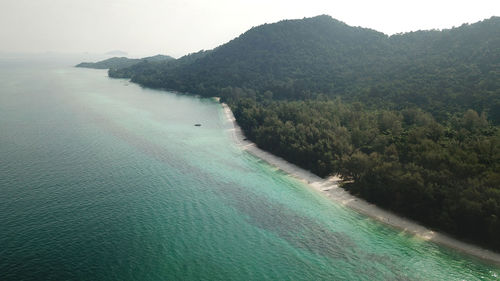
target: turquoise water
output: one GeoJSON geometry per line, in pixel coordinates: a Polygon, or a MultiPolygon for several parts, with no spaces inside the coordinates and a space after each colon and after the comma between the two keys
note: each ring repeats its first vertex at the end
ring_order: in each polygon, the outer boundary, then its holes
{"type": "Polygon", "coordinates": [[[108,79],[106,71],[72,68],[67,61],[55,62],[3,59],[0,65],[0,280],[499,280],[500,268],[397,231],[329,201],[299,182],[243,151],[234,144],[221,106],[212,100],[141,88],[124,80],[108,79]]]}

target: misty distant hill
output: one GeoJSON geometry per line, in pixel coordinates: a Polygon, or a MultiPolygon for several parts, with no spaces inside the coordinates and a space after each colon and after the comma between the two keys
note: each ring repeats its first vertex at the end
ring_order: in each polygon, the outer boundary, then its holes
{"type": "Polygon", "coordinates": [[[132,59],[124,57],[115,57],[107,59],[102,61],[96,62],[83,62],[75,66],[77,67],[92,68],[99,69],[119,69],[128,67],[138,63],[142,61],[157,62],[165,62],[169,61],[174,60],[174,58],[166,55],[158,55],[137,59],[132,59]]]}

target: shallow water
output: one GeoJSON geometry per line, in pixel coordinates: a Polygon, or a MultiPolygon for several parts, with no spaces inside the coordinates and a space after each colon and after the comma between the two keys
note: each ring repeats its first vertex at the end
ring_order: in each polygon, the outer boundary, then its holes
{"type": "Polygon", "coordinates": [[[499,280],[500,268],[448,249],[402,233],[334,203],[290,177],[243,151],[233,143],[228,122],[220,105],[215,101],[142,88],[125,80],[108,79],[106,71],[74,68],[66,61],[59,61],[2,59],[0,67],[0,280],[499,280]]]}

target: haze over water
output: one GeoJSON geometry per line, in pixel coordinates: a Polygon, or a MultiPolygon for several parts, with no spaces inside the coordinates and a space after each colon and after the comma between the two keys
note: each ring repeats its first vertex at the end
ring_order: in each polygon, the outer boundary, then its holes
{"type": "Polygon", "coordinates": [[[221,106],[215,101],[142,88],[125,80],[108,79],[106,71],[74,68],[66,61],[56,62],[2,59],[0,67],[0,280],[499,280],[500,268],[397,231],[331,202],[306,186],[245,152],[235,145],[221,106]]]}

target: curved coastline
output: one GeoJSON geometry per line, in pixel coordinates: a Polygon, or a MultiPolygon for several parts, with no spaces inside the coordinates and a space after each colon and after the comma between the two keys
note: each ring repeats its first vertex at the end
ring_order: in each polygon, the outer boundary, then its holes
{"type": "Polygon", "coordinates": [[[354,196],[338,186],[340,178],[334,176],[324,179],[281,158],[261,149],[254,143],[246,139],[231,110],[227,104],[221,103],[227,120],[233,124],[232,133],[233,138],[237,145],[251,154],[276,167],[293,177],[301,181],[324,196],[337,203],[350,208],[360,213],[392,227],[396,228],[426,240],[434,242],[476,257],[500,266],[500,254],[480,247],[475,245],[463,242],[444,234],[429,229],[412,220],[400,216],[392,212],[383,209],[360,198],[354,196]]]}

